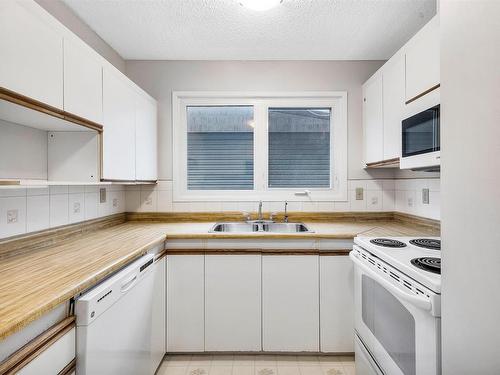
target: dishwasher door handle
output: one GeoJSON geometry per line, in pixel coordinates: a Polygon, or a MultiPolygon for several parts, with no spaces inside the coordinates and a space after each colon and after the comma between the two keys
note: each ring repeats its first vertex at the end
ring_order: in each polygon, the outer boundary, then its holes
{"type": "Polygon", "coordinates": [[[137,275],[134,275],[132,278],[126,281],[122,284],[120,289],[121,293],[125,293],[131,289],[135,284],[137,280],[137,275]]]}

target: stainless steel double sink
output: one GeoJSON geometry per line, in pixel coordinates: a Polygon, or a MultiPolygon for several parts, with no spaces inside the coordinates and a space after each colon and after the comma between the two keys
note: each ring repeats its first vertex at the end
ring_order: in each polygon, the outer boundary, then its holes
{"type": "Polygon", "coordinates": [[[224,222],[215,224],[210,231],[214,233],[253,233],[257,232],[272,233],[313,233],[304,223],[297,222],[285,223],[280,223],[269,221],[264,221],[256,220],[258,221],[238,222],[224,222]]]}

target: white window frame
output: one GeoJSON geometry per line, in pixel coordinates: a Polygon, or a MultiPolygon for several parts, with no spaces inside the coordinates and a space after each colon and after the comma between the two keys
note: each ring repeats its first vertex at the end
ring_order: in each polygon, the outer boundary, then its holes
{"type": "Polygon", "coordinates": [[[173,151],[173,202],[210,201],[253,201],[257,200],[280,201],[347,201],[347,91],[293,92],[228,92],[206,91],[174,91],[172,97],[173,151]],[[187,106],[223,106],[225,105],[252,105],[254,109],[254,190],[187,190],[187,106]],[[330,126],[331,145],[330,160],[331,169],[330,174],[331,184],[330,188],[268,188],[268,107],[318,107],[331,109],[330,126]]]}

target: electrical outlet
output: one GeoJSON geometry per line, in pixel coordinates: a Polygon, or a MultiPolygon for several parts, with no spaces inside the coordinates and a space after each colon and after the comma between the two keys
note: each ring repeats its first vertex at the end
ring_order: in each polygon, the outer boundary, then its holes
{"type": "Polygon", "coordinates": [[[118,207],[118,198],[113,198],[113,204],[112,202],[113,207],[116,207],[114,208],[118,207]]]}
{"type": "Polygon", "coordinates": [[[17,209],[7,210],[7,223],[9,224],[13,223],[17,223],[18,221],[18,211],[17,209]]]}
{"type": "Polygon", "coordinates": [[[100,203],[106,203],[106,189],[104,188],[100,188],[100,203]]]}
{"type": "Polygon", "coordinates": [[[429,190],[428,188],[424,188],[423,190],[422,188],[422,203],[425,204],[429,204],[429,190]]]}
{"type": "Polygon", "coordinates": [[[411,197],[409,197],[407,201],[408,202],[408,206],[411,207],[413,207],[413,198],[411,197]]]}
{"type": "Polygon", "coordinates": [[[364,198],[363,199],[364,193],[364,189],[361,187],[359,187],[355,189],[356,200],[363,200],[364,198]]]}
{"type": "Polygon", "coordinates": [[[80,202],[74,202],[73,207],[73,213],[78,214],[76,213],[80,213],[81,207],[81,206],[80,202]]]}

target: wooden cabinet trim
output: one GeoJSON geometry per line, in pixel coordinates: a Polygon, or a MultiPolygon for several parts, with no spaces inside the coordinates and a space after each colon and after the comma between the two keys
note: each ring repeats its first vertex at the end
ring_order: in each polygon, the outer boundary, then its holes
{"type": "Polygon", "coordinates": [[[399,164],[400,160],[399,156],[398,158],[394,158],[380,161],[376,162],[366,163],[366,168],[372,168],[394,166],[399,164]]]}
{"type": "Polygon", "coordinates": [[[434,86],[410,99],[405,102],[405,104],[408,104],[414,101],[431,92],[435,90],[440,87],[440,84],[438,84],[434,86]]]}
{"type": "Polygon", "coordinates": [[[0,99],[19,105],[23,107],[55,117],[98,132],[103,132],[103,126],[97,123],[51,106],[49,105],[7,89],[3,87],[0,87],[0,99]]]}
{"type": "Polygon", "coordinates": [[[76,320],[75,316],[71,316],[53,326],[35,338],[10,356],[2,363],[0,365],[0,375],[8,375],[15,374],[32,361],[68,332],[72,329],[76,327],[76,320]]]}
{"type": "Polygon", "coordinates": [[[58,375],[67,375],[72,374],[75,370],[76,372],[76,358],[75,358],[66,366],[60,371],[58,375]]]}

